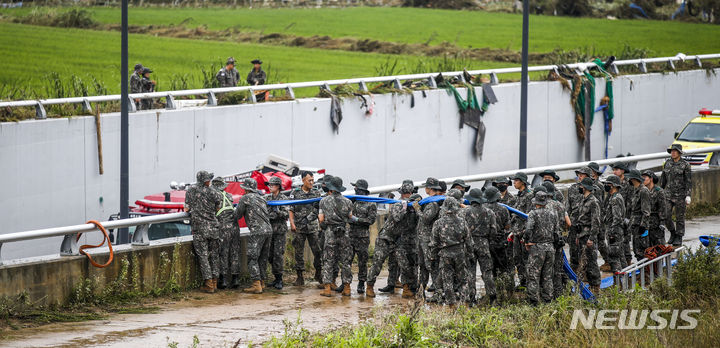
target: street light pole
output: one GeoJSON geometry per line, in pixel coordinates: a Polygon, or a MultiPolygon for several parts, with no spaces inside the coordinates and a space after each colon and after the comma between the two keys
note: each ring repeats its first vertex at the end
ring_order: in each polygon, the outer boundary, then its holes
{"type": "Polygon", "coordinates": [[[522,38],[522,57],[521,80],[521,96],[520,119],[519,161],[519,169],[527,168],[527,108],[528,86],[528,42],[529,20],[529,0],[523,0],[523,15],[522,38]]]}
{"type": "MultiPolygon", "coordinates": [[[[129,217],[129,154],[128,156],[129,142],[128,134],[129,126],[128,113],[129,109],[128,84],[128,0],[122,0],[121,19],[121,67],[120,71],[121,81],[121,115],[120,174],[120,218],[125,219],[129,217]]],[[[129,236],[127,227],[119,229],[117,244],[124,244],[129,242],[129,236]]]]}

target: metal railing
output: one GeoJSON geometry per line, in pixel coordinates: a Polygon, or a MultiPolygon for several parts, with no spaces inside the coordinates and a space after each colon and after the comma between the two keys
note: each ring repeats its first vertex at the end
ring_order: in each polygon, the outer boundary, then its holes
{"type": "MultiPolygon", "coordinates": [[[[50,237],[64,236],[60,250],[60,255],[77,255],[77,246],[75,237],[78,233],[99,232],[94,224],[83,224],[70,226],[52,228],[5,234],[0,234],[0,253],[4,243],[38,239],[50,237]]],[[[148,233],[149,226],[153,224],[185,220],[190,218],[189,213],[176,213],[155,215],[151,216],[101,222],[106,229],[127,228],[137,226],[136,231],[132,234],[132,246],[143,246],[149,243],[148,233]]],[[[451,182],[456,179],[462,179],[468,182],[475,182],[500,177],[506,177],[521,172],[528,174],[536,174],[546,170],[553,170],[558,171],[576,169],[585,166],[590,162],[578,162],[565,164],[531,168],[520,170],[498,172],[440,179],[447,182],[451,182]]],[[[596,161],[600,166],[619,162],[626,163],[665,158],[670,155],[666,152],[658,153],[623,157],[596,161]]],[[[684,154],[707,153],[714,153],[713,157],[720,156],[720,145],[706,148],[686,150],[684,154]]],[[[392,192],[397,190],[398,184],[368,188],[371,194],[392,192]]],[[[249,229],[242,229],[241,236],[250,235],[249,229]]],[[[416,182],[416,186],[424,187],[424,182],[416,182]]]]}
{"type": "MultiPolygon", "coordinates": [[[[360,91],[368,91],[367,85],[371,83],[383,83],[392,82],[395,88],[403,89],[401,81],[414,80],[427,80],[429,87],[433,88],[437,87],[434,77],[438,76],[439,72],[429,73],[346,79],[251,86],[214,88],[129,94],[129,105],[131,113],[135,111],[134,99],[166,98],[166,109],[176,109],[175,97],[179,97],[203,95],[207,96],[207,105],[212,106],[217,105],[217,94],[248,91],[251,102],[256,103],[254,91],[277,90],[285,90],[288,98],[295,99],[294,89],[299,88],[317,87],[329,90],[332,85],[357,84],[360,91]]],[[[47,117],[44,106],[62,104],[82,104],[84,111],[92,112],[91,103],[120,101],[121,95],[115,95],[95,96],[0,102],[0,108],[7,107],[36,107],[36,118],[43,119],[47,117]]],[[[671,57],[650,58],[615,61],[610,65],[609,70],[616,75],[619,73],[618,66],[635,66],[643,73],[647,73],[647,64],[660,63],[666,63],[671,69],[675,70],[675,62],[693,61],[698,67],[702,67],[702,60],[720,59],[720,54],[688,55],[680,53],[671,57]]],[[[596,64],[591,63],[577,63],[560,66],[552,65],[532,66],[528,68],[528,72],[555,71],[562,68],[575,69],[580,75],[584,71],[597,68],[596,64]]],[[[490,69],[467,71],[472,75],[489,75],[491,84],[499,83],[498,74],[521,73],[521,67],[509,68],[490,69]]],[[[444,77],[454,77],[464,81],[464,71],[441,72],[444,77]]]]}
{"type": "Polygon", "coordinates": [[[677,248],[672,252],[661,255],[653,259],[644,258],[636,263],[625,268],[619,272],[616,272],[613,277],[614,283],[622,291],[633,290],[637,284],[643,288],[650,284],[658,277],[665,276],[670,285],[672,282],[672,256],[679,252],[683,251],[686,247],[682,246],[677,248]]]}

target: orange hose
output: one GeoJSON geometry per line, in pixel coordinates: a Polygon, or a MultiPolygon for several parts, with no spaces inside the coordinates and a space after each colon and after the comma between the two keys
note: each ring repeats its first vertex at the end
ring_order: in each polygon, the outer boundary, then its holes
{"type": "MultiPolygon", "coordinates": [[[[90,263],[94,266],[98,268],[103,268],[108,266],[113,261],[114,255],[113,249],[110,240],[109,236],[106,230],[102,224],[95,220],[91,220],[87,222],[93,224],[102,232],[104,236],[104,240],[100,244],[96,245],[83,245],[79,247],[79,253],[84,255],[88,257],[90,263]],[[109,257],[108,261],[104,264],[99,264],[94,261],[90,254],[86,253],[84,249],[89,248],[93,248],[102,247],[107,240],[109,251],[109,257]]],[[[78,233],[76,239],[77,242],[83,233],[78,233]]]]}

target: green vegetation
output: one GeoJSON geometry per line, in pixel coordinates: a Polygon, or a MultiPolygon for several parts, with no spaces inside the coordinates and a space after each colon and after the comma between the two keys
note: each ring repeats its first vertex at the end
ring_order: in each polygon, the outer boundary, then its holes
{"type": "MultiPolygon", "coordinates": [[[[492,48],[519,51],[521,43],[521,16],[517,14],[429,9],[373,7],[303,9],[195,8],[154,8],[132,7],[129,13],[129,24],[134,25],[174,25],[194,28],[201,27],[211,30],[235,29],[242,31],[291,34],[301,36],[329,36],[335,38],[350,37],[402,43],[414,43],[434,45],[447,42],[466,48],[492,48]]],[[[720,52],[720,27],[706,24],[663,21],[618,20],[544,16],[531,16],[530,52],[544,53],[559,49],[567,50],[586,48],[607,54],[622,50],[625,45],[649,49],[654,56],[671,55],[681,52],[688,54],[720,52]]],[[[98,23],[119,24],[120,12],[118,8],[97,7],[91,9],[94,18],[98,23]]],[[[26,15],[34,9],[2,9],[0,13],[12,16],[26,15]]]]}
{"type": "MultiPolygon", "coordinates": [[[[378,308],[371,318],[357,325],[323,333],[314,334],[302,328],[301,321],[286,322],[285,334],[266,343],[265,347],[392,347],[495,346],[570,347],[587,346],[607,347],[622,346],[645,347],[693,345],[697,346],[716,346],[720,333],[717,328],[720,323],[720,310],[717,305],[720,295],[717,285],[720,280],[717,271],[720,267],[720,255],[715,248],[702,248],[695,252],[684,253],[680,258],[670,287],[664,278],[657,279],[647,291],[638,288],[631,292],[620,293],[613,289],[603,292],[596,303],[589,303],[570,293],[551,303],[534,307],[519,303],[493,307],[468,308],[464,307],[425,307],[416,303],[405,308],[387,309],[378,308]],[[698,320],[698,327],[692,330],[659,329],[619,330],[608,330],[586,329],[580,324],[574,331],[570,326],[575,309],[594,310],[607,310],[700,309],[701,313],[692,315],[698,320]]],[[[669,321],[670,313],[662,317],[669,321]]]]}
{"type": "Polygon", "coordinates": [[[688,206],[686,213],[686,219],[688,220],[693,219],[699,217],[707,216],[711,216],[720,214],[720,200],[714,203],[695,203],[688,206]]]}

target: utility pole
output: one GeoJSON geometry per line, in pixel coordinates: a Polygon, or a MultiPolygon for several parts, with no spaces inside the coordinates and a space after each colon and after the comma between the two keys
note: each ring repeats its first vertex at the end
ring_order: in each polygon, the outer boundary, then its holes
{"type": "Polygon", "coordinates": [[[523,16],[522,39],[522,58],[521,81],[521,96],[520,119],[519,161],[518,169],[523,169],[527,168],[527,108],[528,86],[528,42],[529,20],[529,0],[523,0],[523,16]]]}
{"type": "MultiPolygon", "coordinates": [[[[121,81],[121,114],[120,175],[120,219],[127,219],[129,215],[129,141],[128,132],[129,128],[128,113],[129,109],[128,82],[128,0],[122,0],[121,19],[121,67],[120,71],[121,81]]],[[[128,228],[119,229],[117,244],[124,244],[129,242],[128,228]]]]}

